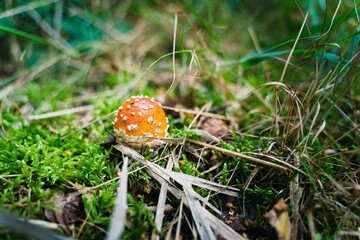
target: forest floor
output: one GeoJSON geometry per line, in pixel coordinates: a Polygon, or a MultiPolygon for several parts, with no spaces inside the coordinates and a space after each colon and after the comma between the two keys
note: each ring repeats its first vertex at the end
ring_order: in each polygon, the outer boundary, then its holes
{"type": "Polygon", "coordinates": [[[358,239],[360,235],[360,145],[359,10],[353,1],[243,1],[83,1],[46,0],[29,2],[5,0],[0,7],[0,143],[0,239],[38,238],[43,239],[119,239],[180,239],[358,239]],[[126,100],[137,95],[153,97],[162,105],[169,122],[168,134],[154,150],[147,147],[135,150],[115,140],[113,121],[114,115],[126,100]]]}

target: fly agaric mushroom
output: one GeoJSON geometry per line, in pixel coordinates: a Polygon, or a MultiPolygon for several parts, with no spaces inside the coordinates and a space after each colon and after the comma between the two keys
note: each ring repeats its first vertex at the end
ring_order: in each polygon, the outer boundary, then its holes
{"type": "Polygon", "coordinates": [[[162,143],[159,138],[165,137],[167,135],[168,121],[162,108],[160,103],[157,102],[154,98],[150,98],[147,96],[134,96],[124,102],[124,103],[115,114],[115,119],[113,123],[117,142],[121,143],[125,143],[131,147],[136,148],[142,148],[148,145],[151,149],[162,143]],[[155,137],[156,139],[148,137],[155,137]]]}

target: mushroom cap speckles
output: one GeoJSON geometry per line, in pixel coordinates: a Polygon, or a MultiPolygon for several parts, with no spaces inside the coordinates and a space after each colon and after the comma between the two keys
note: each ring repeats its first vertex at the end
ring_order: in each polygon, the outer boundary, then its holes
{"type": "Polygon", "coordinates": [[[168,127],[168,121],[161,106],[154,98],[150,98],[146,96],[134,96],[129,99],[120,107],[115,119],[114,124],[117,142],[126,142],[130,146],[137,148],[141,148],[147,145],[154,147],[162,142],[156,139],[150,139],[147,137],[152,137],[161,138],[166,136],[168,127]]]}
{"type": "Polygon", "coordinates": [[[153,124],[154,120],[152,116],[150,116],[147,120],[148,123],[153,124]]]}

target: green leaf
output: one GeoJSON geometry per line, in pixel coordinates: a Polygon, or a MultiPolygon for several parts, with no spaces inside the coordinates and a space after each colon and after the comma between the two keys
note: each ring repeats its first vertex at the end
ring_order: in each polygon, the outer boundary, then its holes
{"type": "Polygon", "coordinates": [[[50,42],[45,39],[32,34],[28,33],[12,28],[0,25],[0,31],[4,31],[5,32],[22,38],[28,40],[41,44],[48,46],[54,46],[50,42]]]}
{"type": "Polygon", "coordinates": [[[184,2],[190,10],[195,16],[212,38],[218,42],[221,40],[213,33],[213,32],[205,21],[191,5],[187,0],[184,0],[184,2]]]}

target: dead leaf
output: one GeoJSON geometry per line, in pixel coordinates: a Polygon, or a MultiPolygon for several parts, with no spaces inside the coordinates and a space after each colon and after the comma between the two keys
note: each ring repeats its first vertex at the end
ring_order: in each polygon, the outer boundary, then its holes
{"type": "Polygon", "coordinates": [[[68,236],[72,236],[72,233],[70,229],[69,224],[71,221],[82,217],[82,213],[83,209],[81,205],[81,200],[80,195],[65,197],[64,192],[60,191],[49,200],[56,205],[56,212],[48,208],[44,208],[44,213],[47,219],[54,223],[58,223],[63,230],[68,236]]]}
{"type": "Polygon", "coordinates": [[[104,140],[105,141],[101,143],[100,146],[105,148],[106,149],[110,149],[111,146],[115,144],[116,144],[116,140],[115,135],[110,135],[104,140]]]}
{"type": "Polygon", "coordinates": [[[148,183],[144,180],[140,179],[133,178],[135,179],[132,179],[131,190],[135,192],[141,194],[139,195],[146,194],[150,194],[153,186],[152,185],[154,184],[150,183],[148,183]]]}
{"type": "Polygon", "coordinates": [[[221,119],[210,118],[206,120],[202,123],[201,129],[208,131],[211,134],[216,137],[222,136],[228,134],[227,126],[224,121],[220,120],[221,119]]]}
{"type": "Polygon", "coordinates": [[[266,214],[265,216],[268,220],[270,225],[276,230],[277,234],[279,240],[290,240],[291,234],[291,224],[287,210],[287,206],[285,203],[283,198],[281,198],[271,211],[266,214]]]}

